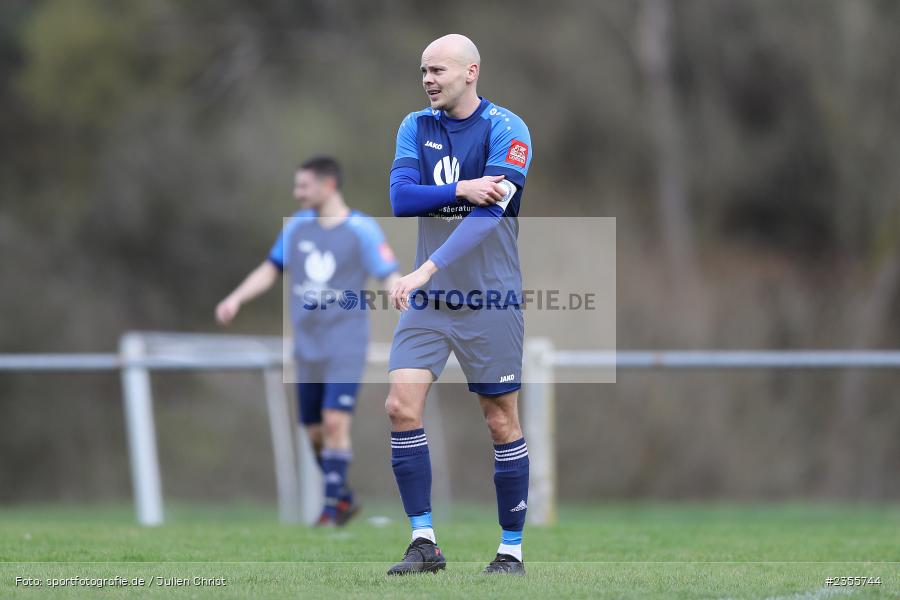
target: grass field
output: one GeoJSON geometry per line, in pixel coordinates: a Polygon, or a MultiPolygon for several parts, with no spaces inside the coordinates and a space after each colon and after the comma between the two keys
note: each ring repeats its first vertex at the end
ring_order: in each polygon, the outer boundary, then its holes
{"type": "Polygon", "coordinates": [[[408,527],[394,507],[380,511],[370,506],[359,520],[342,530],[318,530],[275,524],[273,511],[251,508],[211,509],[184,506],[169,511],[170,524],[149,530],[135,525],[127,508],[70,510],[54,509],[9,509],[0,511],[0,598],[142,598],[146,597],[221,598],[373,597],[454,598],[782,598],[817,600],[824,598],[900,598],[900,507],[636,505],[563,509],[557,527],[526,529],[524,549],[528,574],[526,578],[480,577],[479,572],[496,550],[498,531],[489,507],[456,509],[450,519],[436,515],[437,538],[450,563],[443,574],[388,579],[383,571],[402,554],[408,540],[408,527]],[[49,587],[48,578],[113,578],[145,578],[146,587],[49,587]],[[224,578],[226,586],[160,586],[155,578],[224,578]],[[881,583],[855,587],[826,586],[826,578],[842,576],[880,577],[881,583]],[[41,579],[41,587],[16,585],[16,577],[41,579]],[[389,524],[366,519],[376,515],[390,516],[389,524]]]}

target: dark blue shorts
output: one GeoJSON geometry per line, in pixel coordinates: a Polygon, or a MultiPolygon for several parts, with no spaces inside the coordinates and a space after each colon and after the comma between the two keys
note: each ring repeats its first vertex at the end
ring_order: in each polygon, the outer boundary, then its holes
{"type": "Polygon", "coordinates": [[[480,395],[497,396],[521,389],[521,378],[524,334],[524,317],[521,309],[511,307],[504,309],[487,309],[475,310],[466,308],[456,311],[425,308],[418,310],[411,308],[403,313],[395,330],[388,370],[407,368],[428,369],[436,380],[442,371],[451,351],[455,354],[467,379],[469,390],[480,395]]]}
{"type": "Polygon", "coordinates": [[[365,363],[365,354],[355,356],[334,358],[316,362],[296,361],[298,408],[299,421],[304,425],[318,424],[322,422],[322,409],[329,409],[350,412],[354,410],[360,381],[365,363]]]}

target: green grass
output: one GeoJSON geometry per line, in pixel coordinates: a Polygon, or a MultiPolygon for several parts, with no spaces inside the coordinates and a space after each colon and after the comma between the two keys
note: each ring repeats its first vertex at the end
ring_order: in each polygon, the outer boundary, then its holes
{"type": "Polygon", "coordinates": [[[407,525],[394,508],[368,508],[361,519],[345,529],[325,531],[275,524],[273,512],[250,507],[223,509],[181,507],[170,511],[167,525],[150,529],[135,526],[128,508],[70,510],[27,508],[0,510],[0,597],[5,598],[142,598],[146,597],[223,598],[371,597],[452,598],[785,598],[813,600],[824,598],[900,598],[900,507],[856,507],[781,505],[638,505],[630,506],[570,507],[561,511],[559,526],[525,529],[526,578],[484,578],[478,573],[496,549],[498,531],[489,507],[456,509],[451,517],[435,522],[439,541],[449,561],[447,571],[436,575],[388,579],[383,571],[402,554],[408,539],[407,525]],[[117,577],[153,580],[149,587],[48,588],[47,579],[117,577]],[[168,587],[156,585],[154,577],[225,578],[225,587],[168,587]],[[824,586],[827,576],[879,576],[883,584],[852,588],[824,586]],[[42,588],[16,586],[16,576],[44,580],[42,588]],[[364,517],[387,514],[393,521],[378,528],[364,517]]]}

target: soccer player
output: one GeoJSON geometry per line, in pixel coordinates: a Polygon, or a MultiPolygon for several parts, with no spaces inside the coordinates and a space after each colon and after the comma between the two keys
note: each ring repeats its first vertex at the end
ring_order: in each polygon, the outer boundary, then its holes
{"type": "Polygon", "coordinates": [[[367,311],[357,302],[368,275],[380,279],[388,286],[397,279],[397,262],[376,220],[347,206],[341,192],[341,169],[337,161],[329,157],[316,157],[305,162],[295,171],[293,195],[303,208],[287,221],[266,260],[248,275],[242,283],[216,307],[216,317],[221,324],[228,325],[235,317],[243,304],[270,289],[285,268],[291,276],[290,308],[294,337],[299,418],[311,441],[324,477],[324,505],[317,526],[343,525],[360,510],[346,481],[346,474],[352,457],[350,433],[351,418],[365,361],[369,332],[367,311]],[[357,298],[345,293],[354,290],[357,298]]]}
{"type": "Polygon", "coordinates": [[[385,406],[391,422],[392,465],[404,508],[411,522],[412,540],[402,560],[388,571],[391,576],[445,569],[445,558],[436,543],[430,504],[431,470],[427,440],[422,418],[427,391],[442,371],[452,349],[466,374],[469,390],[477,395],[494,444],[494,479],[501,536],[497,554],[483,572],[525,575],[521,543],[527,505],[529,465],[527,448],[518,419],[517,396],[520,388],[524,327],[521,309],[521,278],[517,246],[517,216],[530,161],[530,135],[524,122],[510,111],[478,96],[476,90],[481,60],[476,46],[465,36],[454,34],[437,39],[424,50],[421,62],[422,81],[430,106],[407,116],[400,125],[390,180],[390,195],[394,216],[419,216],[416,270],[393,283],[390,301],[403,312],[396,329],[390,357],[390,390],[385,406]]]}

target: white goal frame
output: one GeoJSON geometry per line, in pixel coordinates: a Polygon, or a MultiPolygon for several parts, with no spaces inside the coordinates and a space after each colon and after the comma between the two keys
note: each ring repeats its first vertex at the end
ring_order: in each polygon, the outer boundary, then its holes
{"type": "MultiPolygon", "coordinates": [[[[262,372],[273,451],[280,521],[288,523],[313,523],[322,505],[321,477],[309,442],[302,428],[293,424],[283,378],[284,358],[282,337],[150,332],[128,332],[120,338],[120,355],[124,410],[136,514],[139,524],[156,527],[164,522],[163,498],[151,384],[151,370],[248,370],[262,372]]],[[[538,383],[525,383],[522,394],[523,426],[530,449],[531,474],[528,519],[531,524],[550,524],[556,521],[555,449],[554,437],[555,421],[553,401],[552,368],[546,354],[552,347],[547,340],[532,339],[526,342],[524,367],[538,383]]],[[[435,493],[448,499],[450,486],[446,478],[446,449],[435,448],[433,460],[438,462],[434,484],[435,493]]],[[[427,418],[437,421],[432,443],[443,445],[438,390],[433,386],[426,406],[427,418]]],[[[389,344],[370,344],[366,366],[387,367],[389,344]]],[[[451,356],[447,368],[459,368],[458,362],[451,356]]]]}

